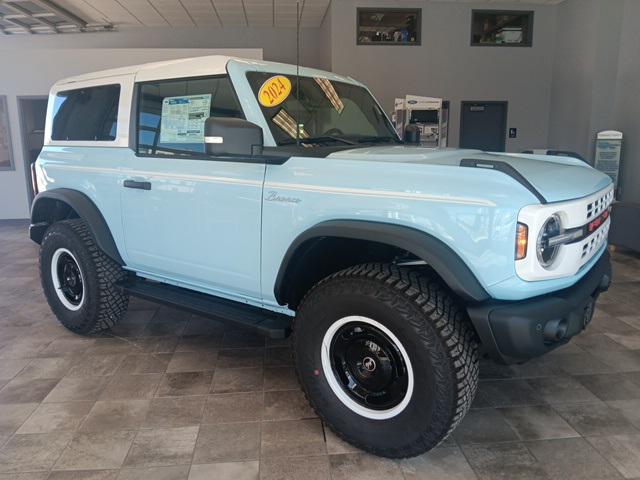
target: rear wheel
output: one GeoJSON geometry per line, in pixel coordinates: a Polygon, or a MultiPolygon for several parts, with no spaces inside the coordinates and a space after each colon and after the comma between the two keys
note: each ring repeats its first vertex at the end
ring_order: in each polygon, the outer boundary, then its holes
{"type": "Polygon", "coordinates": [[[465,312],[437,278],[424,272],[407,270],[384,264],[366,264],[346,269],[327,278],[312,289],[301,303],[294,325],[294,351],[299,379],[310,402],[320,417],[341,437],[359,448],[378,455],[397,458],[418,455],[436,446],[446,438],[465,415],[474,397],[478,380],[477,340],[465,312]]]}
{"type": "Polygon", "coordinates": [[[43,238],[40,253],[40,266],[41,280],[45,295],[52,310],[62,324],[71,331],[82,334],[93,334],[111,327],[125,314],[129,298],[119,290],[116,283],[126,277],[126,273],[121,267],[98,248],[86,223],[79,218],[55,223],[49,227],[43,238]]]}

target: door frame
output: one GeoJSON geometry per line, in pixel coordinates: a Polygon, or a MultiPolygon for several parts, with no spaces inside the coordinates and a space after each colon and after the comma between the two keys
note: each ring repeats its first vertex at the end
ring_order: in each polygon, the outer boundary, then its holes
{"type": "MultiPolygon", "coordinates": [[[[24,113],[23,114],[22,100],[48,100],[48,95],[21,95],[17,96],[17,102],[19,121],[19,128],[20,140],[22,151],[22,156],[25,180],[27,187],[27,195],[29,209],[33,201],[33,193],[32,189],[30,165],[28,165],[28,147],[25,136],[26,130],[26,121],[24,113]]],[[[43,143],[44,141],[44,131],[43,133],[43,143]]]]}
{"type": "Polygon", "coordinates": [[[506,151],[507,130],[508,118],[508,101],[497,101],[478,100],[474,101],[461,101],[460,116],[459,143],[460,148],[462,148],[462,138],[464,130],[464,109],[466,105],[473,104],[500,105],[504,105],[504,119],[502,127],[504,134],[502,138],[501,144],[502,152],[506,151]]]}

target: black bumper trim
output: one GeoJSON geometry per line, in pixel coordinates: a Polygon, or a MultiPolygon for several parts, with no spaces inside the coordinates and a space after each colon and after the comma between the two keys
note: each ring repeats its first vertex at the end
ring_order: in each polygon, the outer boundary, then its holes
{"type": "Polygon", "coordinates": [[[609,254],[606,250],[587,274],[572,287],[549,294],[520,301],[499,301],[493,300],[467,306],[467,310],[481,341],[481,352],[499,362],[508,364],[520,363],[544,354],[566,343],[585,328],[591,319],[595,302],[599,294],[608,289],[611,279],[611,266],[609,254]]]}

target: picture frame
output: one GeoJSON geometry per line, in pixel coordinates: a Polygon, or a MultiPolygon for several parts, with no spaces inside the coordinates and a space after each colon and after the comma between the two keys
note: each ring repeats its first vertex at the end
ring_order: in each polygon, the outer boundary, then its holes
{"type": "Polygon", "coordinates": [[[15,166],[13,152],[9,117],[7,95],[0,95],[0,171],[14,170],[15,166]]]}

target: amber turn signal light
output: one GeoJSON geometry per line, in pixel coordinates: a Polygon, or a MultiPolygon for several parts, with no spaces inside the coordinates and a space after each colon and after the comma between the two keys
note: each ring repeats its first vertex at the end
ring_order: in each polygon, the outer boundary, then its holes
{"type": "Polygon", "coordinates": [[[528,244],[528,226],[522,223],[518,223],[517,226],[516,240],[515,253],[515,259],[518,260],[524,259],[526,257],[528,244]]]}

